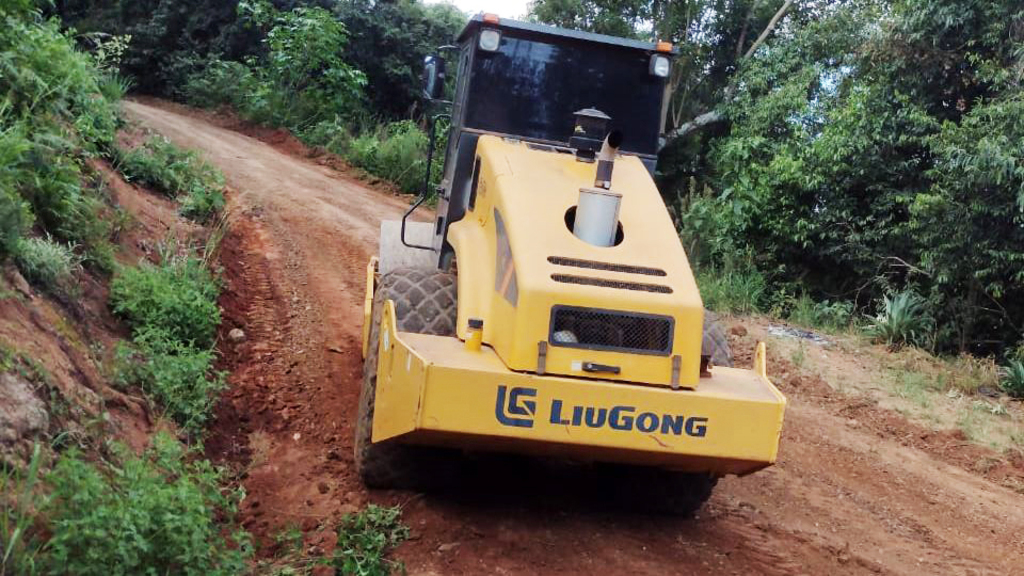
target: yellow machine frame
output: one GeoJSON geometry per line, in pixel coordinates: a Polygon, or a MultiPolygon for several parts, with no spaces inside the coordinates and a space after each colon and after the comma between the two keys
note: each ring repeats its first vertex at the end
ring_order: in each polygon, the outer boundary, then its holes
{"type": "Polygon", "coordinates": [[[593,184],[594,165],[578,161],[572,154],[555,153],[489,135],[480,137],[477,146],[479,173],[475,202],[463,219],[450,225],[447,238],[455,250],[459,269],[458,334],[464,338],[467,318],[484,319],[483,341],[491,346],[510,369],[536,371],[539,342],[547,342],[551,310],[556,304],[666,316],[675,319],[672,352],[661,356],[548,346],[545,371],[554,374],[588,376],[579,367],[582,360],[621,366],[620,374],[602,374],[601,378],[657,385],[696,388],[699,384],[703,306],[687,258],[662,199],[650,175],[638,158],[624,155],[616,161],[612,189],[623,193],[620,217],[624,232],[622,242],[612,247],[596,247],[576,238],[565,222],[567,212],[577,204],[580,188],[593,184]],[[625,265],[655,271],[657,275],[583,269],[555,264],[558,259],[625,265]],[[629,289],[612,289],[602,286],[558,282],[553,278],[568,277],[633,287],[629,289]],[[502,239],[506,239],[509,258],[500,261],[502,239]],[[677,383],[673,383],[673,357],[678,357],[677,383]],[[510,284],[518,297],[510,296],[510,284]]]}
{"type": "MultiPolygon", "coordinates": [[[[591,460],[653,465],[680,470],[744,475],[775,462],[786,400],[767,378],[764,344],[757,345],[754,371],[717,367],[714,376],[697,391],[511,372],[491,349],[470,350],[456,338],[398,332],[393,301],[387,300],[384,307],[379,341],[378,374],[372,434],[373,443],[399,437],[403,442],[492,450],[504,450],[591,460]]],[[[368,283],[373,281],[371,268],[368,283]]]]}
{"type": "MultiPolygon", "coordinates": [[[[378,365],[371,438],[374,443],[390,440],[470,449],[499,450],[563,456],[576,459],[653,465],[671,469],[716,474],[746,474],[772,464],[776,459],[786,400],[767,378],[764,344],[758,344],[753,371],[714,366],[711,378],[701,378],[703,306],[688,260],[651,175],[636,156],[618,156],[610,189],[621,191],[621,239],[612,247],[598,247],[576,238],[569,221],[582,188],[594,183],[594,164],[579,161],[573,154],[484,134],[477,143],[473,189],[465,217],[449,226],[447,238],[456,254],[458,291],[458,336],[439,336],[398,332],[393,300],[384,301],[380,327],[378,365]],[[562,345],[553,341],[553,310],[561,306],[671,319],[671,350],[645,351],[562,345]],[[482,347],[466,345],[469,318],[483,321],[482,347]],[[595,363],[608,368],[596,374],[581,367],[595,363]]],[[[373,259],[367,269],[363,357],[369,352],[377,263],[373,259]]]]}

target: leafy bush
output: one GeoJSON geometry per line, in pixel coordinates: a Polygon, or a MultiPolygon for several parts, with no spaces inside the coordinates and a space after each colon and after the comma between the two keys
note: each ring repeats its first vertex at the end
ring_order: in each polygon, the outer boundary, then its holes
{"type": "Polygon", "coordinates": [[[205,460],[197,460],[177,441],[163,432],[153,437],[151,447],[139,458],[126,449],[119,449],[120,462],[108,469],[89,463],[74,449],[62,457],[46,480],[52,487],[51,498],[44,510],[51,536],[42,562],[54,573],[106,576],[112,574],[176,574],[215,575],[244,574],[249,550],[247,534],[238,531],[228,540],[216,518],[235,514],[240,494],[220,489],[221,473],[205,460]]]}
{"type": "Polygon", "coordinates": [[[371,504],[358,513],[345,515],[338,528],[337,546],[334,555],[334,565],[338,574],[365,576],[388,576],[395,567],[401,568],[399,563],[385,559],[385,555],[393,548],[409,537],[409,529],[401,523],[401,509],[397,507],[386,508],[371,504]]]}
{"type": "Polygon", "coordinates": [[[219,292],[218,283],[200,260],[192,257],[169,259],[159,266],[146,263],[136,268],[127,268],[116,274],[110,285],[110,298],[113,311],[127,321],[137,336],[155,330],[165,333],[168,338],[200,348],[210,348],[213,344],[216,329],[220,322],[220,311],[216,302],[219,292]]]}
{"type": "Polygon", "coordinates": [[[1024,359],[1011,359],[1005,367],[1001,369],[1001,377],[1000,386],[1006,393],[1015,398],[1024,398],[1024,359]]]}
{"type": "Polygon", "coordinates": [[[221,189],[205,186],[194,186],[184,197],[179,199],[180,205],[180,213],[185,217],[201,223],[208,223],[223,211],[226,202],[221,189]]]}
{"type": "Polygon", "coordinates": [[[413,121],[404,121],[387,125],[386,136],[377,149],[377,169],[376,174],[394,183],[404,192],[415,193],[420,191],[425,177],[426,163],[427,136],[413,121]]]}
{"type": "Polygon", "coordinates": [[[791,322],[801,325],[816,328],[830,329],[834,330],[848,327],[854,319],[854,306],[852,302],[837,301],[833,302],[828,300],[817,302],[805,294],[792,300],[788,318],[791,322]]]}
{"type": "Polygon", "coordinates": [[[117,100],[121,95],[116,80],[98,68],[93,58],[76,50],[74,39],[61,31],[58,22],[41,18],[31,8],[33,2],[6,3],[0,10],[0,94],[5,94],[0,106],[0,260],[13,251],[15,239],[34,224],[61,241],[77,243],[81,248],[86,262],[106,271],[112,264],[109,241],[110,229],[102,217],[103,202],[96,190],[82,185],[85,159],[109,150],[119,123],[117,100]]]}
{"type": "Polygon", "coordinates": [[[14,114],[40,124],[52,123],[48,132],[61,133],[46,116],[50,113],[65,121],[81,144],[92,150],[103,150],[111,144],[120,121],[117,112],[117,102],[105,99],[103,85],[108,77],[97,66],[93,58],[76,50],[74,39],[61,31],[57,21],[49,21],[26,14],[16,17],[0,13],[3,22],[0,31],[0,92],[5,94],[14,114]]]}
{"type": "Polygon", "coordinates": [[[16,183],[21,196],[26,200],[35,219],[45,231],[60,240],[77,244],[82,247],[86,262],[102,270],[109,270],[113,263],[109,239],[111,232],[110,224],[103,218],[105,208],[100,183],[87,177],[76,141],[65,134],[51,133],[44,128],[30,136],[28,143],[28,150],[24,157],[25,169],[22,175],[23,180],[16,183]]]}
{"type": "Polygon", "coordinates": [[[130,180],[134,180],[171,198],[183,197],[181,211],[184,216],[200,221],[207,221],[224,207],[223,189],[224,183],[222,174],[192,151],[181,149],[162,137],[151,137],[142,146],[120,154],[118,169],[130,180]]]}
{"type": "Polygon", "coordinates": [[[55,292],[67,289],[74,271],[79,265],[79,259],[74,252],[73,246],[59,243],[48,237],[20,239],[17,243],[15,250],[15,262],[20,271],[28,281],[48,291],[55,292]]]}
{"type": "Polygon", "coordinates": [[[176,340],[163,331],[156,329],[145,329],[134,337],[134,343],[138,352],[125,360],[130,372],[120,376],[121,383],[138,385],[164,407],[168,415],[194,437],[200,435],[209,419],[218,394],[225,386],[225,374],[211,369],[216,358],[214,350],[201,348],[176,340]]]}
{"type": "Polygon", "coordinates": [[[933,326],[933,321],[927,310],[927,303],[921,296],[911,291],[905,291],[894,294],[884,296],[881,308],[868,329],[868,333],[877,340],[886,343],[891,349],[895,350],[907,345],[922,345],[926,343],[933,326]]]}
{"type": "Polygon", "coordinates": [[[204,67],[197,73],[189,77],[184,88],[187,102],[192,105],[204,108],[213,108],[227,104],[241,110],[245,104],[245,95],[255,87],[255,76],[248,66],[240,62],[222,60],[214,58],[205,63],[204,67]]]}
{"type": "Polygon", "coordinates": [[[760,312],[764,309],[767,297],[768,288],[766,278],[753,267],[729,267],[725,268],[710,268],[698,271],[696,277],[705,307],[716,312],[743,314],[760,312]]]}
{"type": "Polygon", "coordinates": [[[347,156],[352,139],[350,128],[338,118],[330,121],[322,121],[296,135],[304,142],[313,146],[320,146],[333,153],[343,156],[347,156]]]}
{"type": "Polygon", "coordinates": [[[224,375],[212,370],[215,354],[212,350],[216,330],[220,322],[220,312],[216,302],[219,292],[219,285],[200,259],[192,257],[168,258],[159,266],[148,264],[120,271],[111,282],[110,299],[113,311],[126,320],[132,328],[135,353],[122,349],[119,354],[119,369],[116,379],[123,385],[139,385],[165,408],[168,414],[190,434],[200,435],[209,417],[218,392],[224,388],[224,375]]]}
{"type": "Polygon", "coordinates": [[[427,134],[411,121],[401,121],[367,130],[354,139],[350,140],[342,151],[343,156],[352,164],[363,169],[372,174],[396,184],[405,193],[416,193],[421,191],[426,168],[427,134]]]}

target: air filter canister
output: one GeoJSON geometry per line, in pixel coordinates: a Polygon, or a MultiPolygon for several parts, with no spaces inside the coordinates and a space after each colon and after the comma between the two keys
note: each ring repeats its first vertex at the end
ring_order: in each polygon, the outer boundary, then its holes
{"type": "Polygon", "coordinates": [[[618,218],[622,194],[599,188],[581,188],[579,198],[573,230],[574,235],[584,241],[596,246],[607,247],[615,244],[618,227],[618,218]]]}

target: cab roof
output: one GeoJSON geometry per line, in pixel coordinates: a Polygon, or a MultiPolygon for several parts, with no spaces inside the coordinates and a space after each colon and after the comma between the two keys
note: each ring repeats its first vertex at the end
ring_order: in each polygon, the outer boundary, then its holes
{"type": "MultiPolygon", "coordinates": [[[[621,47],[641,50],[652,53],[658,51],[655,43],[595,33],[565,29],[547,25],[500,18],[497,25],[484,21],[484,13],[478,13],[471,18],[456,40],[461,43],[474,34],[483,26],[494,27],[502,30],[521,31],[536,34],[587,42],[594,42],[621,47]]],[[[678,48],[673,46],[670,54],[678,55],[678,48]]]]}

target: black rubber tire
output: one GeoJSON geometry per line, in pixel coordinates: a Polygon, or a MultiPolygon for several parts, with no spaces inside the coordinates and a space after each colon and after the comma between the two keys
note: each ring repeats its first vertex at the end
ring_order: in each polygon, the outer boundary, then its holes
{"type": "Polygon", "coordinates": [[[706,310],[704,316],[702,344],[702,356],[710,356],[712,366],[733,367],[733,359],[727,337],[721,325],[717,321],[716,316],[711,312],[706,310]]]}
{"type": "Polygon", "coordinates": [[[356,471],[369,488],[433,488],[442,486],[452,471],[451,451],[439,448],[406,445],[393,441],[373,443],[371,438],[377,378],[377,366],[380,326],[384,302],[389,299],[395,302],[397,327],[400,331],[453,337],[456,333],[457,311],[457,285],[455,275],[443,272],[417,269],[397,269],[383,276],[376,291],[371,312],[372,322],[369,337],[369,347],[363,368],[363,377],[355,435],[354,451],[356,471]]]}
{"type": "Polygon", "coordinates": [[[618,504],[628,510],[652,514],[677,516],[686,518],[691,517],[699,510],[710,497],[719,478],[709,473],[688,473],[641,466],[622,466],[616,477],[616,492],[618,504]]]}

